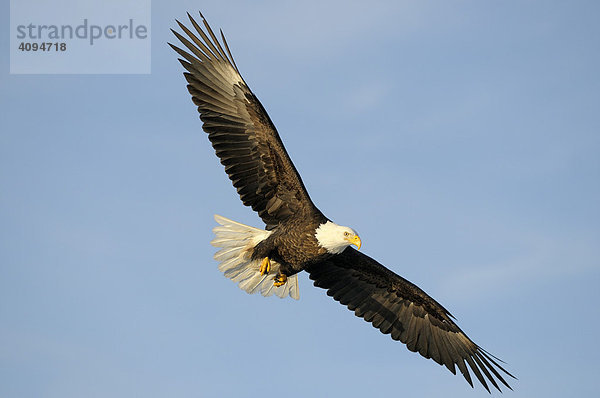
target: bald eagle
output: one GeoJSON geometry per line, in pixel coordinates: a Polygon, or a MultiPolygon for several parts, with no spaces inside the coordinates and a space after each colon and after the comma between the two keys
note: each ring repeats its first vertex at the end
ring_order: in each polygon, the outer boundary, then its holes
{"type": "Polygon", "coordinates": [[[266,225],[265,229],[257,229],[216,215],[215,239],[211,243],[220,249],[215,255],[221,271],[248,293],[260,292],[264,296],[299,298],[297,272],[306,271],[316,286],[327,290],[327,294],[384,333],[405,344],[408,349],[445,366],[455,375],[458,368],[468,383],[474,386],[468,367],[489,393],[488,382],[501,391],[498,382],[511,389],[504,376],[514,377],[499,364],[500,360],[478,346],[459,328],[448,311],[418,287],[359,251],[362,241],[352,228],[339,225],[329,219],[314,205],[269,116],[240,74],[222,32],[220,42],[202,15],[204,29],[188,14],[193,31],[177,20],[185,35],[171,30],[188,51],[168,43],[180,55],[188,90],[203,122],[203,128],[243,203],[255,210],[266,225]]]}

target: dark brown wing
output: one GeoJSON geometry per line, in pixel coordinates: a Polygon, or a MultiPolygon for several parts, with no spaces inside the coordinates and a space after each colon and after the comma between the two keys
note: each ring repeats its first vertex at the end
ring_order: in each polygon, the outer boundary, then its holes
{"type": "Polygon", "coordinates": [[[189,52],[169,44],[182,57],[180,61],[188,72],[184,73],[193,102],[197,105],[203,125],[215,150],[243,203],[255,210],[267,225],[267,229],[271,229],[292,215],[308,215],[319,211],[314,206],[299,175],[290,159],[274,126],[260,102],[250,90],[238,71],[222,32],[221,36],[226,53],[201,13],[206,33],[188,13],[194,32],[177,21],[187,38],[175,31],[175,35],[189,52]]]}
{"type": "Polygon", "coordinates": [[[450,313],[418,287],[383,266],[371,258],[351,248],[347,248],[344,252],[326,261],[314,265],[307,269],[315,286],[327,289],[327,294],[354,312],[356,316],[361,317],[385,334],[391,334],[392,339],[402,341],[410,351],[418,352],[426,358],[431,358],[439,364],[444,365],[455,375],[457,366],[469,384],[473,386],[467,365],[486,389],[490,392],[486,379],[499,390],[498,380],[507,387],[511,388],[500,373],[515,378],[499,364],[497,359],[474,343],[454,322],[450,313]]]}

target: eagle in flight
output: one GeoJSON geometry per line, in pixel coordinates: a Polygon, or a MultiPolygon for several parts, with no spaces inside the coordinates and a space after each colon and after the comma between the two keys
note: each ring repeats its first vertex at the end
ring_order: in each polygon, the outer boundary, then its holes
{"type": "Polygon", "coordinates": [[[219,263],[219,270],[249,293],[299,298],[297,272],[306,271],[316,286],[327,290],[327,294],[382,332],[405,344],[408,349],[445,366],[455,375],[457,367],[468,383],[473,386],[470,370],[483,386],[490,392],[489,383],[500,391],[499,382],[510,389],[505,377],[514,377],[500,365],[501,361],[473,342],[459,327],[446,309],[418,287],[359,251],[362,240],[352,228],[336,224],[322,213],[313,203],[268,114],[241,76],[222,32],[220,41],[201,14],[204,29],[188,14],[192,29],[177,21],[184,34],[171,30],[187,50],[169,44],[179,54],[189,92],[203,122],[202,126],[244,205],[251,207],[266,224],[265,229],[258,229],[216,215],[215,239],[211,243],[220,249],[214,256],[219,263]]]}

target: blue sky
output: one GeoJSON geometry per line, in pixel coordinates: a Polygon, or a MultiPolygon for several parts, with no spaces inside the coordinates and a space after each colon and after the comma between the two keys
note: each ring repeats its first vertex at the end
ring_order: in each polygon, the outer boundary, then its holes
{"type": "MultiPolygon", "coordinates": [[[[349,312],[301,276],[299,302],[247,295],[218,272],[211,245],[214,212],[259,227],[259,218],[241,204],[210,147],[188,94],[176,54],[166,46],[174,20],[201,9],[214,28],[223,28],[242,74],[272,117],[315,203],[334,221],[354,227],[361,235],[365,252],[418,285],[449,309],[470,338],[505,361],[519,379],[505,396],[532,397],[592,396],[597,390],[599,347],[597,343],[600,270],[600,78],[598,2],[487,1],[265,2],[178,1],[152,4],[152,73],[148,75],[9,75],[9,56],[2,57],[0,120],[0,396],[5,397],[205,397],[234,397],[284,394],[291,397],[322,396],[488,396],[483,387],[470,388],[461,378],[407,350],[349,312]]],[[[0,52],[9,54],[8,30],[0,35],[0,52]]],[[[7,0],[0,21],[8,27],[7,0]]]]}

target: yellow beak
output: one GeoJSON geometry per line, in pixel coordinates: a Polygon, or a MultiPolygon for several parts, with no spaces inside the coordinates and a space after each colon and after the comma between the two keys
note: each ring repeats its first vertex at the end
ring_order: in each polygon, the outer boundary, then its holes
{"type": "Polygon", "coordinates": [[[352,244],[356,245],[357,246],[357,250],[360,250],[361,246],[361,240],[358,235],[354,235],[350,237],[349,237],[348,241],[352,244]]]}

